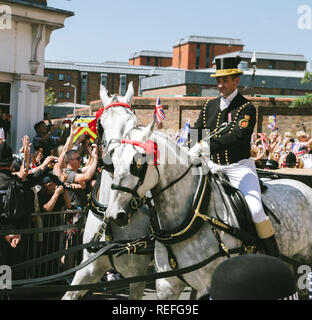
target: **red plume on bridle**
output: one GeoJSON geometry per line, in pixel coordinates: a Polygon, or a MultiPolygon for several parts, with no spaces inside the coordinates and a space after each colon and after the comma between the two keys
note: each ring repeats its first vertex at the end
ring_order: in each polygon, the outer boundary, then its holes
{"type": "Polygon", "coordinates": [[[153,165],[159,165],[157,162],[157,161],[159,157],[159,152],[158,148],[157,143],[151,140],[149,140],[144,143],[138,141],[130,140],[121,140],[121,143],[124,144],[129,144],[140,147],[141,148],[145,150],[147,156],[152,156],[153,154],[153,165]]]}

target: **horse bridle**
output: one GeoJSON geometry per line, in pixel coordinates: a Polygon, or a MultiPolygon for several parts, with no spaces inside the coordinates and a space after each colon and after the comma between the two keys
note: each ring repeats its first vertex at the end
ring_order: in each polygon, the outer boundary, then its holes
{"type": "Polygon", "coordinates": [[[134,114],[135,114],[134,110],[132,108],[129,104],[121,102],[113,102],[102,108],[98,110],[96,115],[97,123],[97,128],[99,136],[101,136],[102,143],[104,146],[105,148],[105,141],[103,141],[103,135],[104,131],[102,126],[100,122],[100,119],[103,113],[112,107],[123,107],[130,110],[134,114]]]}
{"type": "MultiPolygon", "coordinates": [[[[129,193],[134,197],[130,201],[130,209],[135,210],[147,203],[151,207],[150,201],[146,201],[156,197],[185,177],[194,165],[192,163],[183,174],[171,182],[165,187],[159,191],[150,199],[145,196],[141,198],[137,192],[139,188],[144,182],[149,162],[147,159],[143,164],[142,169],[137,172],[133,169],[135,164],[133,163],[131,164],[130,171],[132,175],[139,177],[139,181],[133,189],[128,188],[121,185],[112,184],[111,187],[112,190],[117,190],[129,193]]],[[[158,152],[156,143],[150,140],[149,140],[144,144],[141,142],[131,140],[127,140],[111,139],[109,143],[129,144],[134,146],[138,146],[142,148],[146,151],[147,155],[143,155],[148,157],[153,153],[154,157],[153,164],[158,174],[158,182],[160,178],[160,174],[157,165],[158,165],[157,161],[158,157],[157,152],[158,152]],[[150,147],[153,146],[153,148],[150,147]]],[[[104,163],[106,163],[103,168],[107,171],[113,173],[114,171],[114,167],[112,163],[107,165],[108,160],[107,157],[111,158],[113,154],[115,148],[106,153],[104,157],[104,163]]]]}
{"type": "MultiPolygon", "coordinates": [[[[128,144],[139,147],[145,150],[146,154],[139,153],[141,157],[139,160],[143,159],[142,163],[138,163],[138,161],[133,161],[130,166],[130,170],[131,174],[139,178],[139,181],[133,189],[128,188],[121,185],[112,184],[111,187],[112,190],[117,190],[129,193],[134,197],[129,202],[130,211],[135,210],[141,207],[146,204],[146,197],[140,197],[137,191],[144,182],[147,170],[149,163],[149,158],[154,155],[153,164],[158,174],[158,177],[160,177],[159,171],[157,165],[157,154],[158,152],[156,143],[150,140],[145,143],[140,142],[132,140],[111,139],[108,144],[108,148],[111,143],[128,144]]],[[[112,163],[112,157],[116,147],[111,150],[108,150],[104,156],[103,161],[103,169],[111,173],[115,172],[114,171],[114,167],[112,163]]]]}

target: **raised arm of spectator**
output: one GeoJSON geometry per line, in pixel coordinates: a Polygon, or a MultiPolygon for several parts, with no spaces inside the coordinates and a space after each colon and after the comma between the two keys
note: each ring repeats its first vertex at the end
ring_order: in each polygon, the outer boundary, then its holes
{"type": "Polygon", "coordinates": [[[92,145],[92,150],[90,158],[91,158],[90,163],[87,168],[84,172],[80,174],[77,174],[76,173],[74,182],[78,182],[87,181],[91,180],[96,170],[97,166],[98,154],[97,149],[97,145],[95,144],[92,145]]]}
{"type": "Polygon", "coordinates": [[[71,124],[71,129],[69,137],[67,139],[63,149],[58,159],[58,162],[55,164],[54,169],[54,174],[60,177],[61,177],[62,171],[65,165],[64,166],[65,160],[65,155],[67,151],[72,149],[73,143],[74,138],[79,128],[75,124],[71,124]]]}
{"type": "Polygon", "coordinates": [[[62,186],[58,186],[55,190],[55,191],[49,201],[43,205],[43,209],[47,212],[49,212],[53,211],[53,209],[59,197],[64,191],[64,187],[62,186]]]}

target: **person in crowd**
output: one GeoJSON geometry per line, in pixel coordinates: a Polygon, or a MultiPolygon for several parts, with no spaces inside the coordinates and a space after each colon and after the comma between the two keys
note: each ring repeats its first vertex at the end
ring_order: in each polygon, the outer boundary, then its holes
{"type": "Polygon", "coordinates": [[[42,148],[43,152],[43,159],[52,154],[52,153],[57,154],[53,151],[61,144],[63,144],[66,137],[65,130],[62,137],[54,136],[50,132],[48,127],[44,121],[40,121],[34,125],[34,128],[36,132],[36,136],[33,139],[33,146],[36,151],[42,148]]]}
{"type": "Polygon", "coordinates": [[[254,159],[250,155],[251,145],[251,139],[256,121],[256,109],[248,100],[239,93],[237,88],[240,80],[239,75],[243,74],[243,71],[238,69],[238,65],[240,61],[240,57],[227,57],[225,58],[216,59],[216,74],[211,75],[217,79],[217,88],[221,96],[213,100],[209,100],[205,103],[195,124],[194,128],[199,130],[199,141],[201,137],[202,130],[216,131],[222,123],[227,123],[226,129],[210,139],[210,145],[204,141],[196,144],[189,152],[191,157],[195,158],[203,153],[210,154],[210,158],[208,164],[212,172],[222,171],[228,178],[231,184],[242,192],[249,207],[256,229],[264,250],[268,254],[274,256],[280,255],[278,246],[275,235],[274,229],[270,220],[265,213],[262,205],[261,196],[261,191],[254,159]]]}
{"type": "MultiPolygon", "coordinates": [[[[25,227],[30,216],[30,213],[27,209],[24,191],[23,180],[27,175],[29,163],[23,164],[20,171],[13,175],[11,169],[12,168],[13,156],[12,150],[5,139],[0,145],[0,229],[4,230],[9,229],[17,229],[25,227]],[[10,192],[8,191],[12,188],[10,192]]],[[[25,252],[25,243],[23,243],[21,235],[17,234],[8,234],[0,237],[0,256],[1,264],[12,265],[21,262],[25,252]]],[[[29,155],[30,148],[27,149],[26,156],[26,160],[29,155]]],[[[14,278],[19,277],[19,273],[13,275],[14,278]]]]}
{"type": "Polygon", "coordinates": [[[264,168],[266,169],[275,170],[279,168],[279,163],[275,160],[268,160],[266,163],[264,168]]]}
{"type": "Polygon", "coordinates": [[[11,122],[12,116],[11,115],[4,112],[1,113],[0,124],[0,128],[3,128],[4,133],[5,137],[5,139],[8,139],[9,133],[10,135],[11,122]]]}
{"type": "Polygon", "coordinates": [[[279,135],[277,130],[273,130],[270,134],[269,139],[269,149],[268,147],[269,153],[269,157],[276,151],[278,151],[282,142],[282,137],[279,135]]]}
{"type": "Polygon", "coordinates": [[[298,131],[296,134],[297,140],[294,144],[293,147],[293,151],[297,157],[301,157],[308,153],[309,152],[309,148],[311,148],[312,143],[312,139],[309,139],[309,137],[307,133],[303,131],[298,131]]]}

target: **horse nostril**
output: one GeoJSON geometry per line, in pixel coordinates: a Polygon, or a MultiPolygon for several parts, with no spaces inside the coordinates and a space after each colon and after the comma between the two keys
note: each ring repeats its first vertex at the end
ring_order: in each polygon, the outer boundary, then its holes
{"type": "Polygon", "coordinates": [[[124,226],[128,224],[128,214],[124,211],[120,211],[122,212],[118,212],[117,215],[116,221],[117,225],[122,226],[124,226]]]}

